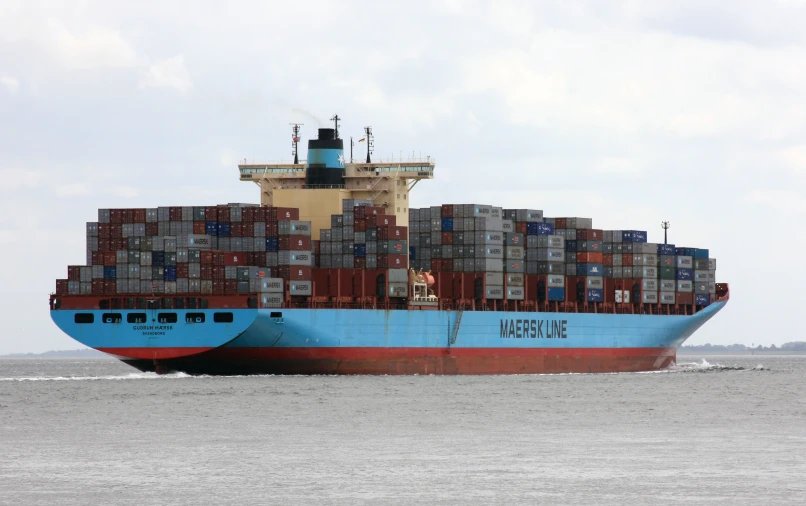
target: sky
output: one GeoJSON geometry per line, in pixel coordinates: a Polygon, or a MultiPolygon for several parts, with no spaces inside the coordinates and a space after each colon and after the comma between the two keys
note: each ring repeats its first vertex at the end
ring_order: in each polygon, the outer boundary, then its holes
{"type": "Polygon", "coordinates": [[[0,353],[80,348],[50,322],[47,299],[69,264],[84,263],[85,222],[96,220],[98,208],[259,202],[257,186],[238,181],[237,160],[290,160],[290,122],[301,122],[305,140],[338,112],[342,137],[361,136],[364,125],[373,126],[376,158],[429,155],[436,159],[436,178],[418,183],[410,198],[413,208],[458,202],[544,210],[547,216],[592,216],[595,228],[648,230],[650,242],[662,242],[661,220],[671,221],[670,243],[709,248],[718,265],[717,279],[731,284],[731,303],[689,340],[689,344],[778,344],[803,338],[800,312],[806,275],[800,258],[806,239],[798,224],[806,212],[806,4],[795,0],[563,1],[410,1],[405,3],[308,1],[287,2],[91,1],[58,2],[3,0],[0,9],[0,353]]]}

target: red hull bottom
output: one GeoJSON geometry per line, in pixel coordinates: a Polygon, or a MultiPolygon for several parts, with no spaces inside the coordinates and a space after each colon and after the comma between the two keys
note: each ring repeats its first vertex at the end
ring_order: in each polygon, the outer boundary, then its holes
{"type": "Polygon", "coordinates": [[[590,373],[637,372],[665,369],[675,362],[676,356],[675,348],[490,349],[453,348],[450,352],[444,349],[396,348],[249,348],[222,347],[190,357],[167,360],[125,360],[131,365],[145,371],[179,371],[192,374],[233,375],[259,374],[348,375],[456,375],[590,373]]]}

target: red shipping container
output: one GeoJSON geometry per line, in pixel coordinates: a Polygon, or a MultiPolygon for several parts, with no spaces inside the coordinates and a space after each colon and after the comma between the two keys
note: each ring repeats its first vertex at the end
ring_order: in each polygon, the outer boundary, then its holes
{"type": "MultiPolygon", "coordinates": [[[[218,208],[214,206],[209,206],[205,207],[205,221],[218,221],[218,208]]],[[[223,286],[222,289],[223,291],[223,286]]]]}
{"type": "Polygon", "coordinates": [[[80,266],[68,266],[68,278],[66,278],[70,281],[79,281],[80,279],[80,266]]]}
{"type": "Polygon", "coordinates": [[[119,238],[112,240],[110,249],[115,251],[119,250],[128,249],[128,242],[126,238],[119,238]]]}
{"type": "Polygon", "coordinates": [[[452,218],[453,216],[453,207],[455,207],[451,204],[443,204],[441,207],[441,217],[444,218],[452,218]]]}
{"type": "Polygon", "coordinates": [[[301,281],[312,280],[312,273],[313,269],[308,266],[279,266],[280,273],[280,277],[286,280],[301,281]]]}
{"type": "Polygon", "coordinates": [[[146,209],[142,208],[138,208],[140,209],[134,209],[132,210],[133,216],[133,222],[136,223],[142,223],[146,221],[146,209]]]}
{"type": "MultiPolygon", "coordinates": [[[[604,263],[603,255],[601,252],[577,252],[577,263],[604,263]]],[[[612,256],[611,258],[611,264],[612,262],[612,256]]]]}
{"type": "Polygon", "coordinates": [[[226,270],[225,266],[219,266],[215,265],[211,266],[212,272],[212,279],[215,281],[222,281],[226,280],[226,270]]]}
{"type": "Polygon", "coordinates": [[[366,232],[367,226],[367,220],[361,219],[362,220],[357,220],[354,225],[354,232],[366,232]]]}
{"type": "Polygon", "coordinates": [[[602,240],[603,234],[602,230],[592,229],[577,229],[577,233],[576,240],[593,241],[598,241],[602,240]]]}
{"type": "Polygon", "coordinates": [[[396,254],[390,255],[378,255],[377,257],[378,269],[387,269],[408,268],[408,255],[400,255],[396,254]]]}
{"type": "Polygon", "coordinates": [[[94,295],[104,295],[104,279],[93,279],[91,283],[91,293],[94,295]]]}
{"type": "Polygon", "coordinates": [[[603,254],[602,257],[602,264],[605,266],[612,266],[613,256],[612,254],[603,254]]]}
{"type": "Polygon", "coordinates": [[[67,295],[68,293],[68,280],[66,279],[57,279],[56,282],[56,295],[67,295]]]}
{"type": "Polygon", "coordinates": [[[112,239],[121,238],[122,236],[122,224],[111,224],[110,227],[110,238],[112,239]]]}
{"type": "Polygon", "coordinates": [[[280,236],[278,240],[279,250],[300,251],[311,251],[312,246],[311,243],[311,238],[306,236],[299,236],[295,235],[293,236],[280,236]]]}
{"type": "Polygon", "coordinates": [[[111,235],[111,224],[107,223],[98,223],[98,237],[101,238],[109,238],[111,235]]]}
{"type": "Polygon", "coordinates": [[[226,280],[224,283],[224,291],[226,295],[233,295],[237,294],[237,281],[235,280],[226,280]]]}
{"type": "Polygon", "coordinates": [[[453,232],[442,232],[441,235],[441,244],[444,245],[452,245],[453,243],[453,239],[454,235],[453,232]]]}
{"type": "Polygon", "coordinates": [[[119,209],[111,209],[110,212],[110,223],[113,224],[122,224],[123,222],[123,210],[119,209]]]}
{"type": "Polygon", "coordinates": [[[213,272],[214,266],[207,264],[201,264],[200,269],[200,279],[205,280],[213,280],[213,272]]]}
{"type": "Polygon", "coordinates": [[[318,297],[329,297],[329,276],[330,274],[328,269],[314,269],[312,273],[313,277],[313,296],[318,297]]]}
{"type": "Polygon", "coordinates": [[[94,251],[96,252],[91,252],[91,265],[103,265],[103,253],[99,251],[94,251]]]}
{"type": "Polygon", "coordinates": [[[265,232],[266,237],[277,237],[278,235],[278,224],[275,220],[274,222],[266,222],[266,234],[265,232]]]}
{"type": "Polygon", "coordinates": [[[555,230],[558,229],[563,229],[567,228],[567,218],[555,218],[555,230]]]}
{"type": "Polygon", "coordinates": [[[231,212],[230,208],[226,206],[217,206],[217,222],[230,222],[231,212]]]}
{"type": "Polygon", "coordinates": [[[194,221],[193,224],[193,233],[196,234],[202,234],[200,235],[206,234],[206,223],[202,221],[194,221]]]}
{"type": "Polygon", "coordinates": [[[388,226],[384,225],[378,227],[378,240],[408,240],[408,231],[407,227],[397,226],[388,226]]]}
{"type": "Polygon", "coordinates": [[[525,234],[527,233],[527,223],[525,222],[516,222],[515,225],[515,229],[516,233],[525,234]]]}
{"type": "Polygon", "coordinates": [[[366,258],[364,257],[354,257],[354,268],[359,269],[365,269],[366,267],[366,258]]]}
{"type": "Polygon", "coordinates": [[[623,254],[622,257],[622,265],[625,266],[633,266],[633,255],[631,254],[623,254]]]}
{"type": "Polygon", "coordinates": [[[299,220],[299,209],[295,208],[285,208],[273,207],[269,209],[270,221],[276,222],[276,221],[299,220]]]}
{"type": "Polygon", "coordinates": [[[200,251],[200,261],[204,266],[204,264],[211,265],[213,264],[213,251],[200,251]]]}
{"type": "Polygon", "coordinates": [[[157,222],[152,222],[154,223],[147,223],[145,224],[146,232],[146,236],[155,237],[153,236],[158,236],[158,234],[159,226],[157,222]]]}
{"type": "Polygon", "coordinates": [[[225,266],[243,266],[247,265],[246,260],[246,255],[242,252],[223,252],[223,261],[225,266]]]}
{"type": "Polygon", "coordinates": [[[694,296],[693,292],[676,292],[676,300],[677,304],[688,305],[692,305],[694,302],[694,296]]]}
{"type": "Polygon", "coordinates": [[[182,221],[182,207],[179,207],[173,206],[169,208],[169,220],[172,221],[182,221]]]}
{"type": "Polygon", "coordinates": [[[217,295],[221,295],[225,294],[225,281],[223,280],[213,280],[212,283],[212,290],[213,294],[217,295]]]}
{"type": "Polygon", "coordinates": [[[115,295],[117,290],[116,281],[114,280],[105,280],[104,283],[104,295],[115,295]]]}
{"type": "Polygon", "coordinates": [[[176,266],[176,277],[179,278],[188,278],[189,276],[189,271],[188,264],[186,263],[177,263],[176,266]]]}

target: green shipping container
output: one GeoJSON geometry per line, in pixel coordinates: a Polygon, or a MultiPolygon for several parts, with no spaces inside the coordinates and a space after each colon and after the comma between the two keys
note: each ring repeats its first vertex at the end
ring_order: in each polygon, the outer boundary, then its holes
{"type": "Polygon", "coordinates": [[[673,267],[662,267],[661,266],[659,275],[660,279],[667,280],[674,280],[675,278],[675,268],[673,267]]]}

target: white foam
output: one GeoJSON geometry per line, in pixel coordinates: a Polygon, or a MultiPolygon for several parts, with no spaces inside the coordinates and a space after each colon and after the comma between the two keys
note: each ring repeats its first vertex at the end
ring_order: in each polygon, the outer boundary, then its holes
{"type": "Polygon", "coordinates": [[[92,376],[67,376],[49,377],[45,376],[31,377],[0,377],[0,381],[16,381],[20,382],[25,381],[89,381],[110,380],[114,381],[127,380],[150,379],[173,379],[190,378],[191,376],[182,372],[177,372],[161,375],[151,372],[143,372],[141,373],[132,373],[124,375],[92,376]]]}

